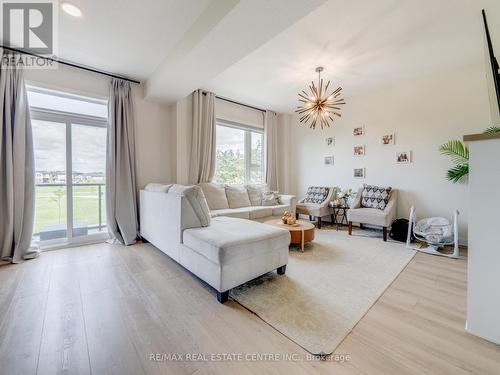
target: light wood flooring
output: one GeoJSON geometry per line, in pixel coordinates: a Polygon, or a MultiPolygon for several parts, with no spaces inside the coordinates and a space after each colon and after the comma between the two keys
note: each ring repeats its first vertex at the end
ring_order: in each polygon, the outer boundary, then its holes
{"type": "Polygon", "coordinates": [[[114,245],[101,244],[42,253],[38,259],[19,264],[0,267],[0,374],[121,374],[346,374],[359,375],[454,374],[500,374],[500,347],[464,332],[466,293],[466,262],[418,254],[336,350],[336,353],[349,355],[349,360],[341,363],[330,361],[307,361],[306,352],[247,310],[231,300],[224,305],[218,304],[213,291],[158,250],[147,244],[125,247],[114,245]],[[295,354],[292,361],[150,361],[150,353],[222,353],[268,353],[295,354]]]}

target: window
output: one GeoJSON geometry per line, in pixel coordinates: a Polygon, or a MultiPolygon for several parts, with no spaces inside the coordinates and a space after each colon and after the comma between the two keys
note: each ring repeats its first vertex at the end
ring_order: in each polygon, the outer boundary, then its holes
{"type": "Polygon", "coordinates": [[[231,184],[259,183],[263,183],[265,179],[264,175],[263,130],[235,123],[218,120],[216,128],[216,169],[214,179],[215,182],[231,184]]]}
{"type": "Polygon", "coordinates": [[[28,100],[31,112],[34,144],[36,197],[35,204],[35,220],[33,240],[46,245],[62,243],[81,242],[106,236],[105,172],[107,119],[107,101],[28,86],[28,100]]]}

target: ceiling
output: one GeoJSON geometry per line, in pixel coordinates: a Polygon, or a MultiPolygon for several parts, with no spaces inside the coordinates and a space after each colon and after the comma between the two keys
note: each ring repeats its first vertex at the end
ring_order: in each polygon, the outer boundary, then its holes
{"type": "Polygon", "coordinates": [[[312,79],[316,80],[315,66],[325,66],[323,77],[332,80],[332,84],[342,86],[345,98],[365,90],[369,90],[416,77],[484,61],[483,28],[480,10],[484,7],[489,17],[489,27],[496,46],[496,53],[500,58],[500,1],[454,0],[353,0],[349,1],[331,0],[220,74],[204,86],[222,96],[281,112],[293,112],[297,104],[297,95],[312,79]]]}
{"type": "Polygon", "coordinates": [[[293,112],[297,103],[297,93],[316,77],[315,66],[325,66],[323,77],[344,88],[345,97],[403,80],[484,61],[483,31],[480,10],[486,8],[496,53],[500,56],[500,1],[496,0],[208,0],[71,0],[83,10],[82,18],[74,18],[60,11],[59,18],[59,57],[67,60],[138,79],[146,83],[145,93],[148,99],[171,103],[201,87],[238,101],[282,112],[293,112]]]}

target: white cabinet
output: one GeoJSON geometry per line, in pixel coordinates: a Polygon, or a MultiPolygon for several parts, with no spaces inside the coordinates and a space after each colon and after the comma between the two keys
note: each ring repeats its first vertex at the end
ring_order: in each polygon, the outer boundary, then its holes
{"type": "Polygon", "coordinates": [[[500,345],[500,134],[496,135],[478,135],[466,136],[464,140],[469,141],[470,153],[469,194],[468,247],[468,284],[467,323],[466,330],[470,333],[496,343],[500,345]]]}

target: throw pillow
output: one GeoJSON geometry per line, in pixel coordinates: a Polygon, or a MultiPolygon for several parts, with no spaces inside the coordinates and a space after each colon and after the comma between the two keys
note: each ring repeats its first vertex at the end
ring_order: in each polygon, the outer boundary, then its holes
{"type": "Polygon", "coordinates": [[[361,206],[368,208],[374,208],[382,210],[386,208],[389,200],[392,187],[381,187],[370,185],[365,184],[362,192],[361,201],[361,206]]]}
{"type": "Polygon", "coordinates": [[[304,202],[309,203],[315,203],[320,204],[324,202],[327,197],[329,193],[330,188],[326,187],[320,187],[312,186],[310,187],[309,187],[305,197],[304,202]]]}
{"type": "Polygon", "coordinates": [[[221,184],[211,183],[201,183],[197,185],[199,185],[202,189],[206,199],[208,205],[211,210],[228,209],[229,207],[228,201],[226,195],[225,185],[221,184]]]}
{"type": "Polygon", "coordinates": [[[269,190],[266,184],[257,184],[253,185],[247,185],[247,189],[249,198],[252,206],[261,206],[262,204],[262,198],[264,193],[269,191],[269,190]]]}
{"type": "Polygon", "coordinates": [[[239,185],[226,185],[226,194],[229,206],[229,208],[236,208],[247,207],[251,206],[251,204],[247,190],[245,186],[239,185]]]}
{"type": "Polygon", "coordinates": [[[274,206],[279,204],[279,195],[275,192],[264,192],[262,196],[262,206],[274,206]]]}

